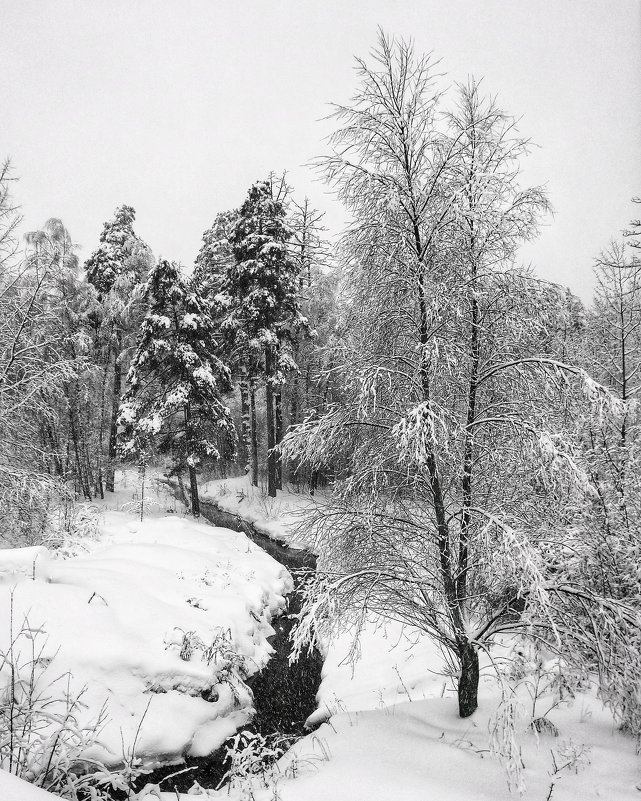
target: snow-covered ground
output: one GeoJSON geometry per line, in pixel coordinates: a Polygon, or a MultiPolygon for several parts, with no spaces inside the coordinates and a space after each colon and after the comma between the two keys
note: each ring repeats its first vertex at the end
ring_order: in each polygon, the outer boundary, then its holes
{"type": "Polygon", "coordinates": [[[4,801],[51,801],[55,798],[60,798],[32,784],[23,780],[4,770],[0,770],[0,798],[4,801]]]}
{"type": "MultiPolygon", "coordinates": [[[[591,692],[579,693],[572,704],[562,704],[547,715],[559,733],[536,733],[529,725],[533,717],[523,706],[515,724],[522,764],[522,793],[508,788],[504,766],[490,751],[490,742],[504,751],[512,741],[503,737],[495,716],[500,694],[494,673],[486,663],[481,686],[479,710],[469,719],[459,719],[451,679],[439,648],[416,632],[372,618],[362,635],[357,661],[352,660],[350,631],[328,644],[315,721],[326,721],[282,757],[268,788],[255,781],[250,797],[241,785],[216,792],[195,789],[179,801],[195,798],[267,801],[499,801],[520,798],[531,801],[628,801],[641,798],[641,775],[634,740],[620,733],[611,717],[591,692]]],[[[100,536],[87,553],[60,562],[37,550],[13,557],[12,580],[23,570],[16,595],[32,593],[32,610],[55,612],[65,623],[47,629],[67,643],[58,655],[108,694],[130,743],[150,696],[152,700],[139,735],[139,750],[167,754],[187,748],[199,753],[245,718],[247,707],[234,708],[224,685],[218,685],[219,699],[214,705],[199,698],[201,689],[216,678],[197,648],[187,663],[179,657],[185,631],[194,631],[204,643],[228,626],[247,665],[262,664],[268,653],[269,617],[280,607],[289,579],[282,569],[243,537],[173,515],[161,517],[174,501],[165,499],[143,524],[132,515],[137,502],[126,488],[111,506],[131,505],[129,511],[105,510],[100,536]],[[153,686],[169,692],[144,692],[153,686]],[[114,648],[105,646],[114,637],[114,648]]],[[[294,493],[283,493],[271,502],[242,478],[208,483],[205,494],[226,510],[240,515],[274,537],[289,540],[300,522],[299,510],[311,501],[294,493]]],[[[41,792],[20,786],[0,772],[0,798],[9,801],[45,801],[41,792]]],[[[149,787],[145,797],[176,801],[176,795],[149,787]]]]}
{"type": "MultiPolygon", "coordinates": [[[[295,492],[287,489],[278,492],[276,498],[269,497],[265,490],[252,486],[248,475],[227,479],[216,479],[203,484],[200,493],[201,499],[215,503],[220,509],[239,516],[253,525],[256,530],[267,535],[273,539],[286,542],[293,547],[305,547],[304,527],[302,525],[304,512],[316,501],[307,494],[295,492]]],[[[322,494],[317,494],[316,499],[322,498],[322,494]]]]}
{"type": "MultiPolygon", "coordinates": [[[[251,716],[251,697],[240,680],[264,666],[272,650],[267,638],[274,632],[269,621],[282,610],[292,583],[288,571],[242,534],[183,517],[161,486],[150,492],[143,521],[139,513],[140,488],[130,475],[129,484],[98,506],[98,526],[94,536],[82,537],[58,552],[41,547],[0,552],[0,650],[8,654],[13,639],[13,660],[28,674],[35,655],[35,684],[53,698],[81,696],[82,705],[73,710],[82,725],[89,727],[103,717],[88,755],[112,766],[133,757],[148,762],[179,760],[184,753],[199,756],[211,752],[251,716]]],[[[12,674],[6,661],[0,673],[4,686],[12,674]]]]}
{"type": "MultiPolygon", "coordinates": [[[[509,789],[504,763],[490,753],[491,730],[497,725],[496,711],[501,693],[488,663],[481,682],[479,710],[469,719],[459,718],[453,687],[439,650],[430,642],[394,625],[382,625],[380,621],[368,624],[362,636],[359,659],[353,663],[350,658],[350,637],[345,635],[329,646],[315,720],[327,719],[315,731],[300,741],[282,758],[269,778],[269,788],[254,780],[251,785],[251,797],[242,782],[232,789],[194,793],[197,797],[233,801],[251,798],[255,801],[509,801],[635,801],[640,797],[641,773],[634,739],[619,733],[609,713],[591,693],[579,694],[572,704],[562,704],[546,716],[558,728],[558,734],[532,731],[528,692],[521,692],[522,707],[517,708],[516,739],[523,768],[509,789]]],[[[497,727],[494,739],[496,747],[508,745],[497,727]]],[[[160,793],[161,801],[177,801],[174,794],[160,793]]],[[[539,699],[539,712],[546,712],[546,697],[539,699]]]]}
{"type": "MultiPolygon", "coordinates": [[[[501,693],[492,666],[486,662],[481,683],[479,709],[470,719],[460,720],[451,676],[440,649],[428,638],[398,625],[372,618],[363,631],[354,660],[352,633],[346,632],[328,645],[316,712],[309,722],[328,720],[283,756],[271,781],[276,781],[276,790],[254,783],[252,790],[256,801],[402,801],[501,801],[518,798],[528,801],[630,801],[641,798],[641,770],[635,740],[619,732],[610,714],[590,692],[578,694],[573,703],[560,705],[546,716],[558,729],[558,736],[532,731],[528,692],[521,688],[515,732],[523,766],[520,776],[513,776],[513,789],[509,790],[506,770],[498,757],[489,754],[493,730],[495,749],[505,751],[510,742],[502,739],[496,715],[501,693]]],[[[248,490],[246,477],[207,484],[208,495],[224,508],[252,521],[259,529],[285,540],[295,536],[310,498],[292,493],[278,493],[276,500],[266,502],[259,490],[248,490]]],[[[240,784],[235,790],[201,791],[203,798],[241,800],[244,796],[240,784]]],[[[537,714],[546,711],[546,698],[541,698],[537,714]]],[[[175,795],[162,793],[163,801],[175,801],[175,795]]]]}
{"type": "MultiPolygon", "coordinates": [[[[436,699],[408,702],[374,711],[347,711],[335,716],[311,735],[300,741],[280,762],[278,801],[437,801],[505,801],[520,797],[529,801],[632,801],[638,798],[638,762],[633,743],[613,730],[611,718],[593,699],[583,698],[572,707],[552,716],[561,731],[558,737],[525,731],[520,733],[525,787],[523,795],[509,791],[503,769],[488,753],[489,698],[471,719],[461,720],[451,699],[436,699]]],[[[266,789],[255,792],[256,801],[272,801],[272,791],[266,789]]]]}

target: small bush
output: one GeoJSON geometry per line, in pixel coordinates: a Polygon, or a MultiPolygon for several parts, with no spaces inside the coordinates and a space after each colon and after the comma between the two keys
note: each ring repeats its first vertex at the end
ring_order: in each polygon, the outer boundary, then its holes
{"type": "Polygon", "coordinates": [[[134,778],[142,773],[130,760],[123,769],[114,772],[98,761],[85,759],[84,753],[96,743],[106,719],[106,709],[101,709],[93,721],[85,721],[87,708],[83,700],[87,687],[77,692],[72,691],[72,677],[67,673],[55,675],[55,656],[47,655],[47,634],[40,628],[32,627],[26,617],[16,627],[12,592],[10,596],[9,646],[0,651],[0,768],[71,801],[110,801],[113,788],[127,793],[134,778]]]}

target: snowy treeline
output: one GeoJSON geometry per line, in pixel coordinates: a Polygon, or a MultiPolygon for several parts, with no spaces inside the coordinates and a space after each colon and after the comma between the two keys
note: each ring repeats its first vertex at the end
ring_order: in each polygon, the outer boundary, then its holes
{"type": "Polygon", "coordinates": [[[164,258],[155,263],[149,247],[134,233],[135,210],[123,205],[105,225],[99,246],[81,268],[70,234],[60,220],[48,220],[43,229],[27,236],[23,258],[13,233],[20,220],[9,199],[10,169],[6,164],[2,176],[3,251],[2,272],[3,425],[7,457],[3,465],[2,498],[15,521],[3,532],[8,541],[38,541],[59,511],[65,495],[90,500],[113,491],[114,468],[121,458],[143,466],[152,455],[169,454],[176,475],[189,474],[194,511],[198,503],[196,468],[218,466],[223,473],[250,469],[256,486],[265,468],[272,496],[282,484],[282,464],[273,448],[282,438],[285,427],[294,425],[331,397],[331,379],[317,377],[326,356],[314,345],[329,341],[337,324],[334,281],[320,269],[328,262],[317,212],[296,204],[286,183],[271,178],[252,187],[241,209],[219,215],[206,233],[193,275],[164,258]]]}

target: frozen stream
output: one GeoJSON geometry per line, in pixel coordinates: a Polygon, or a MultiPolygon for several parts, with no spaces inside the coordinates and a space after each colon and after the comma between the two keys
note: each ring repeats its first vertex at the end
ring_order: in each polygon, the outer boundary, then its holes
{"type": "MultiPolygon", "coordinates": [[[[316,567],[316,557],[308,551],[290,548],[256,531],[253,526],[235,515],[221,510],[214,504],[201,501],[201,515],[214,525],[243,532],[290,571],[294,579],[295,587],[288,597],[289,605],[286,613],[272,622],[275,634],[271,642],[275,651],[267,666],[247,681],[254,694],[256,714],[250,727],[264,735],[276,733],[295,736],[304,734],[304,722],[315,709],[317,692],[320,684],[322,663],[320,653],[304,654],[295,664],[289,665],[290,643],[288,637],[294,623],[290,616],[300,611],[300,601],[297,590],[306,575],[316,567]]],[[[186,792],[196,780],[204,788],[216,788],[226,770],[223,747],[208,757],[198,758],[187,758],[183,766],[168,766],[141,777],[140,787],[149,782],[156,783],[185,766],[194,769],[163,781],[162,790],[186,792]]]]}

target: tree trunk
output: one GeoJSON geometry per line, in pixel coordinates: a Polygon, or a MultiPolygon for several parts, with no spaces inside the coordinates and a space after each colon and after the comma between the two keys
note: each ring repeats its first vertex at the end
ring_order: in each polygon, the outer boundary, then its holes
{"type": "Polygon", "coordinates": [[[145,498],[146,480],[146,462],[144,457],[141,457],[138,469],[139,473],[141,490],[140,505],[140,519],[142,523],[144,516],[145,508],[145,504],[146,496],[145,498]]]}
{"type": "MultiPolygon", "coordinates": [[[[457,638],[457,651],[461,666],[461,674],[458,687],[459,711],[461,717],[467,717],[473,713],[477,707],[477,700],[479,677],[479,666],[478,655],[474,647],[465,637],[465,628],[462,611],[462,606],[467,599],[466,588],[467,575],[465,570],[462,581],[456,581],[456,561],[453,557],[445,498],[445,491],[442,483],[436,451],[428,442],[426,465],[436,526],[440,573],[450,619],[457,638]]],[[[428,352],[429,333],[426,290],[424,282],[425,274],[425,266],[421,259],[421,270],[418,277],[418,291],[420,356],[419,371],[423,400],[429,405],[430,395],[429,350],[428,352]]],[[[417,254],[421,254],[419,228],[415,226],[417,254]]]]}
{"type": "Polygon", "coordinates": [[[74,452],[77,480],[84,499],[91,501],[92,499],[89,482],[82,465],[77,406],[77,393],[68,393],[69,405],[69,423],[74,452]]]}
{"type": "Polygon", "coordinates": [[[105,355],[103,374],[102,372],[101,390],[99,428],[98,444],[97,463],[98,485],[101,499],[104,499],[104,486],[103,463],[106,414],[107,384],[107,380],[109,371],[111,351],[110,347],[105,355]]]}
{"type": "Polygon", "coordinates": [[[111,420],[110,429],[108,457],[109,457],[106,473],[106,489],[110,492],[114,492],[115,484],[115,467],[117,455],[117,436],[118,430],[117,425],[118,413],[121,399],[122,379],[122,369],[119,361],[120,349],[118,346],[115,353],[111,420]]]}
{"type": "Polygon", "coordinates": [[[458,685],[458,693],[459,713],[461,718],[466,718],[473,714],[478,706],[479,664],[478,653],[476,649],[469,641],[466,641],[459,646],[459,656],[461,668],[461,672],[458,685]]]}
{"type": "Polygon", "coordinates": [[[99,492],[101,500],[104,500],[104,484],[101,466],[98,467],[97,482],[97,488],[99,492]]]}
{"type": "MultiPolygon", "coordinates": [[[[97,495],[97,491],[98,489],[93,470],[93,466],[88,444],[86,440],[86,436],[83,436],[83,458],[85,466],[85,470],[88,485],[92,488],[94,497],[97,495]]],[[[90,430],[89,423],[88,422],[84,430],[90,430]]],[[[101,498],[105,498],[102,492],[102,487],[100,487],[101,498]]]]}
{"type": "MultiPolygon", "coordinates": [[[[298,403],[299,381],[298,375],[295,372],[291,385],[290,408],[290,421],[289,430],[295,428],[298,423],[298,403]]],[[[297,465],[295,460],[289,461],[289,482],[292,484],[298,484],[297,465]]]]}
{"type": "Polygon", "coordinates": [[[245,475],[251,471],[251,431],[250,408],[250,394],[249,383],[245,375],[240,379],[241,415],[241,439],[240,458],[245,475]]]}
{"type": "Polygon", "coordinates": [[[250,400],[251,422],[251,442],[252,464],[252,485],[258,487],[258,441],[257,428],[256,409],[255,394],[256,388],[255,381],[250,381],[250,400]]]}
{"type": "MultiPolygon", "coordinates": [[[[472,524],[472,480],[474,464],[474,444],[473,427],[475,422],[477,393],[478,389],[478,375],[480,360],[479,307],[477,298],[473,296],[471,306],[471,337],[470,344],[471,370],[468,391],[468,403],[463,455],[462,496],[462,506],[461,529],[459,547],[459,561],[457,583],[457,595],[460,600],[466,597],[467,577],[469,566],[469,546],[472,524]]],[[[473,278],[476,279],[476,269],[473,268],[473,278]]]]}
{"type": "Polygon", "coordinates": [[[275,437],[275,445],[276,449],[274,457],[275,461],[276,483],[276,488],[282,490],[282,459],[279,447],[282,440],[283,432],[282,405],[282,400],[281,387],[278,387],[274,394],[274,415],[275,437]]]}
{"type": "Polygon", "coordinates": [[[198,490],[196,469],[193,463],[194,455],[192,450],[193,438],[193,431],[191,425],[191,418],[190,405],[188,402],[184,408],[185,435],[187,455],[188,471],[190,483],[191,501],[191,507],[192,515],[196,518],[200,516],[200,507],[198,490]]]}
{"type": "Polygon", "coordinates": [[[184,484],[182,472],[180,469],[177,473],[177,478],[179,489],[181,499],[184,504],[186,508],[190,505],[187,496],[184,484]]]}
{"type": "Polygon", "coordinates": [[[51,458],[54,467],[55,475],[59,476],[63,476],[65,472],[65,468],[62,461],[59,438],[52,424],[45,419],[45,436],[48,441],[51,452],[51,458]]]}
{"type": "Polygon", "coordinates": [[[192,515],[196,518],[200,516],[200,507],[196,471],[195,466],[189,465],[189,473],[191,496],[191,503],[192,515]]]}
{"type": "MultiPolygon", "coordinates": [[[[268,493],[269,497],[276,497],[277,492],[276,467],[276,460],[274,451],[275,443],[274,399],[273,387],[268,376],[266,384],[266,414],[267,436],[267,446],[268,450],[267,455],[268,493]]],[[[271,360],[269,356],[266,359],[267,364],[271,366],[271,360]]],[[[268,366],[266,372],[269,377],[269,368],[268,366]]]]}
{"type": "Polygon", "coordinates": [[[299,422],[298,418],[299,412],[298,397],[300,381],[298,374],[295,373],[291,381],[290,402],[290,427],[295,427],[299,422]]]}

